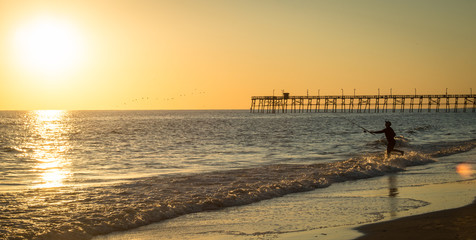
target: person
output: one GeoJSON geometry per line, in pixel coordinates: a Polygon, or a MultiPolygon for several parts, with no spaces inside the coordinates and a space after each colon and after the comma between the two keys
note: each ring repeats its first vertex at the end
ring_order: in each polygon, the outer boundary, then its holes
{"type": "Polygon", "coordinates": [[[394,138],[396,135],[394,131],[390,126],[391,126],[391,122],[389,121],[385,121],[385,129],[378,131],[365,131],[372,133],[385,133],[385,136],[387,140],[387,156],[390,156],[390,153],[393,151],[401,153],[403,156],[405,152],[397,149],[394,149],[396,142],[394,138]]]}

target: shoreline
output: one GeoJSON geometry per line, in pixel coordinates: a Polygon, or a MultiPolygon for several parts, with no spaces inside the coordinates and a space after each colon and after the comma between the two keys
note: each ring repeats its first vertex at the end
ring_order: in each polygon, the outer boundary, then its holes
{"type": "Polygon", "coordinates": [[[423,214],[430,214],[444,210],[460,208],[472,203],[476,196],[476,179],[462,179],[454,170],[456,163],[472,159],[476,152],[473,150],[465,153],[439,158],[440,164],[431,166],[425,165],[414,167],[400,173],[374,178],[332,184],[328,187],[308,192],[293,194],[248,205],[228,208],[217,211],[195,213],[134,229],[95,237],[94,240],[109,240],[152,239],[159,236],[163,239],[234,239],[238,240],[251,239],[314,239],[331,240],[354,239],[362,237],[363,233],[358,231],[361,227],[372,226],[423,214]],[[424,178],[416,178],[422,180],[428,177],[432,178],[442,175],[444,179],[454,179],[448,182],[444,181],[431,183],[415,182],[415,174],[424,178]],[[396,195],[391,196],[393,184],[398,187],[396,195]],[[361,212],[367,209],[366,213],[361,212]]]}
{"type": "Polygon", "coordinates": [[[366,235],[357,238],[354,240],[370,240],[387,239],[391,240],[404,239],[417,239],[422,240],[429,239],[458,239],[465,240],[476,239],[476,199],[472,204],[459,208],[444,210],[413,216],[405,217],[389,221],[377,223],[361,226],[355,229],[366,235]]]}
{"type": "MultiPolygon", "coordinates": [[[[211,239],[219,240],[230,239],[242,240],[249,239],[289,239],[296,240],[309,239],[332,240],[345,240],[402,239],[458,239],[453,237],[449,238],[434,238],[443,234],[428,235],[427,232],[445,231],[453,225],[447,224],[454,220],[444,222],[438,221],[449,216],[461,222],[460,218],[464,219],[473,213],[473,218],[467,221],[469,227],[463,222],[460,226],[462,232],[472,234],[471,229],[475,229],[476,223],[476,179],[455,182],[400,188],[399,198],[427,202],[425,206],[403,211],[387,212],[380,220],[358,224],[344,225],[326,228],[302,229],[286,232],[276,232],[268,231],[262,223],[258,222],[254,223],[257,230],[246,232],[248,226],[239,221],[243,216],[236,217],[236,213],[245,212],[244,216],[254,219],[250,214],[269,214],[269,208],[277,205],[283,212],[280,214],[288,216],[285,208],[279,205],[280,199],[274,199],[270,201],[213,212],[204,212],[180,217],[126,231],[113,233],[94,237],[93,240],[127,240],[134,239],[138,240],[153,239],[159,235],[163,239],[196,239],[200,240],[211,239]],[[217,222],[222,223],[226,226],[230,224],[239,226],[233,231],[216,230],[217,222]],[[194,224],[201,221],[205,222],[196,225],[188,226],[188,224],[194,224]],[[423,227],[427,227],[427,231],[418,232],[423,227]],[[218,218],[218,221],[208,222],[214,218],[218,218]],[[182,232],[188,228],[194,230],[182,232]],[[472,212],[465,215],[467,210],[472,212]],[[266,212],[261,211],[264,207],[266,212]]],[[[372,190],[361,193],[361,198],[369,200],[375,197],[382,198],[386,196],[390,203],[393,199],[387,195],[387,191],[372,190]]],[[[312,197],[317,192],[298,193],[287,197],[295,199],[304,199],[312,197]]],[[[280,215],[274,212],[274,219],[280,215]]],[[[291,210],[297,214],[305,213],[291,210]]],[[[299,221],[297,225],[307,224],[299,221]]],[[[476,238],[460,238],[465,240],[476,238]]],[[[334,199],[331,194],[326,196],[334,199]]],[[[303,201],[295,205],[302,205],[303,201]]],[[[351,198],[352,193],[347,196],[351,198]]]]}
{"type": "MultiPolygon", "coordinates": [[[[470,179],[453,182],[400,188],[399,198],[408,198],[428,202],[428,205],[421,207],[404,211],[391,212],[381,220],[374,222],[358,224],[351,226],[342,226],[334,228],[322,229],[298,233],[284,234],[277,239],[291,239],[296,240],[300,239],[349,240],[412,239],[456,239],[454,238],[434,238],[441,235],[436,234],[431,237],[425,238],[424,233],[420,235],[413,234],[413,231],[418,232],[420,226],[428,226],[431,233],[431,228],[436,226],[444,230],[447,225],[427,224],[428,219],[435,217],[435,222],[438,221],[438,217],[444,218],[448,214],[455,218],[464,217],[462,213],[468,208],[474,213],[474,224],[476,227],[476,179],[470,179]],[[419,220],[414,223],[406,221],[413,218],[419,220]],[[402,230],[404,226],[409,226],[408,230],[402,230]],[[413,224],[416,228],[411,228],[413,224]],[[393,237],[394,235],[399,237],[393,237]]],[[[369,191],[362,194],[364,196],[372,196],[376,193],[369,191]]],[[[391,196],[388,196],[389,200],[393,201],[391,196]]],[[[461,238],[467,240],[476,238],[472,238],[461,238]]]]}

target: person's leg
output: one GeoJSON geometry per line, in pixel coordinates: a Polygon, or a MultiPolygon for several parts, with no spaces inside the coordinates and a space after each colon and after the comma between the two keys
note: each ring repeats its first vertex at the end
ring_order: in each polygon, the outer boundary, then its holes
{"type": "Polygon", "coordinates": [[[396,149],[394,149],[394,147],[396,143],[395,141],[391,141],[393,142],[389,142],[387,149],[387,154],[389,155],[391,151],[395,151],[401,153],[399,154],[404,155],[404,152],[400,150],[396,149]]]}
{"type": "Polygon", "coordinates": [[[404,155],[404,151],[396,149],[394,149],[392,150],[400,153],[402,154],[400,155],[404,155]]]}
{"type": "Polygon", "coordinates": [[[391,145],[389,143],[387,146],[387,157],[391,157],[390,156],[392,149],[391,145]]]}
{"type": "Polygon", "coordinates": [[[394,149],[395,143],[395,141],[390,141],[389,143],[388,141],[387,150],[387,157],[389,157],[391,153],[394,149]]]}

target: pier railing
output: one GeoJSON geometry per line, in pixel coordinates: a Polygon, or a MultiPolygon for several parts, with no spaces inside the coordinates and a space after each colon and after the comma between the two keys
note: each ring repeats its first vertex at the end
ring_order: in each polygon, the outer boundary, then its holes
{"type": "Polygon", "coordinates": [[[448,112],[456,112],[461,111],[466,112],[470,110],[476,112],[476,94],[462,94],[418,95],[340,95],[318,96],[289,96],[289,93],[282,96],[255,96],[251,97],[251,105],[250,112],[255,113],[281,113],[328,112],[355,112],[359,113],[372,112],[378,113],[381,112],[421,112],[425,111],[448,112]]]}

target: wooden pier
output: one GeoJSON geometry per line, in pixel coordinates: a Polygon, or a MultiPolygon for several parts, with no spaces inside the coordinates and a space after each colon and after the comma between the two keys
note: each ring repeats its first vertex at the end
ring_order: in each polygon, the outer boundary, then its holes
{"type": "Polygon", "coordinates": [[[329,112],[368,113],[372,112],[376,113],[387,112],[419,112],[428,111],[445,112],[470,111],[475,112],[476,108],[476,95],[472,94],[455,94],[451,95],[447,94],[437,95],[343,95],[317,96],[290,96],[288,92],[280,96],[253,96],[251,99],[251,105],[250,112],[255,113],[282,113],[329,112]]]}

